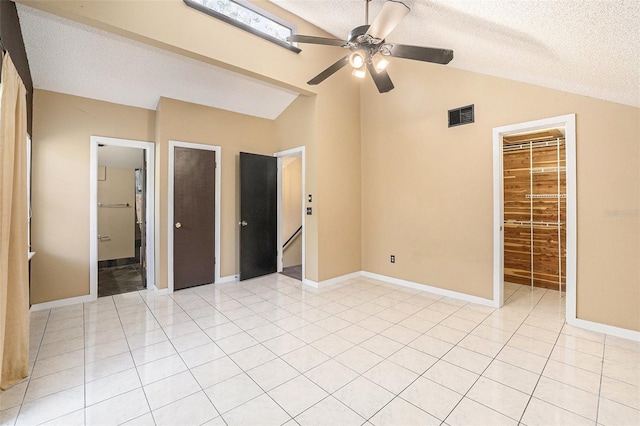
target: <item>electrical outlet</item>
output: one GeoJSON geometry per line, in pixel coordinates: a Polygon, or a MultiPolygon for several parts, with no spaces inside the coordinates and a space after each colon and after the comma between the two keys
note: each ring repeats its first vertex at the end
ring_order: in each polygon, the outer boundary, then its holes
{"type": "Polygon", "coordinates": [[[395,255],[391,255],[390,257],[390,261],[391,263],[395,263],[395,255]]]}

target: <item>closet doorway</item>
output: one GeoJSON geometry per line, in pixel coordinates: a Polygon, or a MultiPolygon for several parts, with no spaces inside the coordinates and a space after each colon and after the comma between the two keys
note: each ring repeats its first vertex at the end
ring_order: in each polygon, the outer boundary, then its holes
{"type": "Polygon", "coordinates": [[[98,137],[91,137],[90,198],[90,219],[91,229],[90,262],[90,295],[94,298],[141,290],[154,287],[154,240],[153,235],[154,153],[154,143],[98,137]]]}
{"type": "Polygon", "coordinates": [[[575,319],[576,291],[576,191],[575,114],[493,128],[494,173],[494,303],[497,308],[503,305],[505,283],[535,287],[559,290],[561,295],[566,294],[567,319],[575,319]]]}
{"type": "Polygon", "coordinates": [[[563,128],[552,128],[538,131],[504,136],[502,149],[503,159],[503,221],[504,255],[504,283],[518,284],[557,290],[561,292],[566,291],[566,146],[563,128]]]}

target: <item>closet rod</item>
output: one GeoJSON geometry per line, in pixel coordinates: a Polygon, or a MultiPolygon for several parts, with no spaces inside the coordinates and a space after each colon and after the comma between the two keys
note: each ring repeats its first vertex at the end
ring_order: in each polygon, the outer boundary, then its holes
{"type": "Polygon", "coordinates": [[[530,173],[532,174],[543,173],[549,173],[566,172],[566,168],[565,166],[562,166],[558,167],[537,168],[530,169],[530,173]]]}
{"type": "Polygon", "coordinates": [[[98,203],[98,207],[130,207],[130,204],[128,203],[114,203],[110,204],[106,203],[98,203]]]}
{"type": "Polygon", "coordinates": [[[508,220],[504,220],[504,225],[530,226],[534,226],[554,227],[558,226],[559,228],[565,224],[562,222],[554,222],[532,221],[524,221],[508,220]]]}
{"type": "Polygon", "coordinates": [[[528,199],[549,199],[566,198],[566,194],[525,194],[525,198],[528,199]]]}

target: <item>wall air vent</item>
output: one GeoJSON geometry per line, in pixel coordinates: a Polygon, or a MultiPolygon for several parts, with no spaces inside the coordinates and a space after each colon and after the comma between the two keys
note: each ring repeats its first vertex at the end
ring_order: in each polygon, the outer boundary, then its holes
{"type": "Polygon", "coordinates": [[[475,119],[474,114],[474,104],[454,109],[448,111],[448,127],[453,127],[466,124],[474,123],[475,119]]]}

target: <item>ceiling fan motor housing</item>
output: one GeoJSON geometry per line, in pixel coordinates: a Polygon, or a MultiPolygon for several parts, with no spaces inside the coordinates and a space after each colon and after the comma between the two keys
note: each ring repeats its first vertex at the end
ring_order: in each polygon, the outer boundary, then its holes
{"type": "Polygon", "coordinates": [[[358,37],[366,34],[370,26],[371,25],[363,25],[353,29],[349,34],[348,37],[348,41],[351,43],[359,43],[357,39],[358,39],[358,37]]]}

